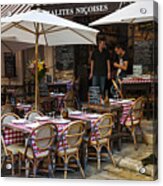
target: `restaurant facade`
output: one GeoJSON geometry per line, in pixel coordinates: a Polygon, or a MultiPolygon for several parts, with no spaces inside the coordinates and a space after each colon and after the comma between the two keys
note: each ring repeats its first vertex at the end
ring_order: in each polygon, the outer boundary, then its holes
{"type": "MultiPolygon", "coordinates": [[[[112,52],[114,47],[118,43],[123,43],[127,50],[129,58],[129,63],[128,74],[133,74],[134,65],[139,68],[142,73],[154,74],[157,70],[157,65],[153,65],[153,59],[157,60],[157,55],[155,55],[157,50],[156,36],[157,24],[153,22],[134,24],[114,24],[103,26],[97,26],[96,29],[101,30],[99,35],[103,35],[106,39],[109,50],[112,52]]],[[[50,83],[58,79],[64,79],[62,80],[73,79],[78,80],[79,84],[80,99],[83,101],[87,100],[88,87],[92,84],[89,79],[91,56],[95,46],[91,45],[67,45],[63,46],[57,46],[53,47],[43,46],[39,46],[39,59],[44,60],[48,69],[46,75],[47,73],[46,81],[50,83]]],[[[129,4],[129,2],[106,2],[104,3],[91,3],[55,4],[33,5],[27,5],[26,9],[24,5],[17,5],[17,9],[10,7],[2,7],[2,16],[5,16],[9,14],[14,14],[20,11],[27,11],[31,9],[39,9],[46,10],[54,14],[74,21],[86,25],[90,23],[123,7],[129,4]]],[[[34,94],[34,84],[31,78],[31,75],[29,71],[29,64],[32,58],[34,60],[34,48],[30,48],[14,52],[14,57],[10,57],[11,61],[13,58],[13,65],[9,70],[14,71],[13,75],[10,71],[8,76],[6,70],[7,69],[5,59],[10,58],[6,56],[8,52],[13,54],[13,49],[5,45],[3,46],[7,48],[7,53],[2,53],[1,61],[2,73],[2,77],[1,81],[2,85],[2,93],[5,86],[12,85],[12,88],[16,88],[20,95],[25,91],[27,95],[34,94]]],[[[8,6],[14,6],[13,4],[8,6]]]]}

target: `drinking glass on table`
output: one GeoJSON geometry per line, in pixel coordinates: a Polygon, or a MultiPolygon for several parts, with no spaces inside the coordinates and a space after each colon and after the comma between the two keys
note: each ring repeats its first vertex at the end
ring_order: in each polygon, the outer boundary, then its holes
{"type": "Polygon", "coordinates": [[[87,112],[87,107],[83,106],[82,109],[82,113],[84,116],[87,112]]]}
{"type": "Polygon", "coordinates": [[[53,111],[52,114],[52,119],[55,119],[55,111],[53,111]]]}
{"type": "Polygon", "coordinates": [[[119,97],[117,92],[115,92],[115,94],[113,96],[115,100],[118,100],[119,97]]]}
{"type": "Polygon", "coordinates": [[[52,120],[52,112],[49,112],[48,115],[52,120]]]}
{"type": "Polygon", "coordinates": [[[60,119],[63,119],[63,109],[61,109],[60,112],[60,119]]]}

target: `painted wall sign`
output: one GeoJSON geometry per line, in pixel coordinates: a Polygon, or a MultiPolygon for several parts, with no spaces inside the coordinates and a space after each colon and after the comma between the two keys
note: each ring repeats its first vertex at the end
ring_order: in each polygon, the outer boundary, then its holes
{"type": "Polygon", "coordinates": [[[50,12],[55,14],[56,15],[61,16],[65,16],[80,15],[89,15],[93,13],[95,14],[96,13],[104,12],[108,12],[109,9],[107,4],[103,4],[105,5],[97,5],[83,6],[79,7],[67,8],[54,9],[50,10],[50,12]]]}

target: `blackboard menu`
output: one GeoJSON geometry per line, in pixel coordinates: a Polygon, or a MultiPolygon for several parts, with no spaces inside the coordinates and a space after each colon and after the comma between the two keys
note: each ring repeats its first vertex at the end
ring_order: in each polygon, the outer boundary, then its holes
{"type": "Polygon", "coordinates": [[[57,46],[56,49],[56,68],[59,70],[69,70],[73,69],[74,63],[74,47],[72,46],[57,46]]]}
{"type": "Polygon", "coordinates": [[[145,73],[149,71],[153,71],[152,66],[153,68],[153,50],[154,42],[151,40],[147,41],[135,41],[134,48],[134,64],[139,64],[143,66],[143,73],[145,73]]]}
{"type": "Polygon", "coordinates": [[[15,54],[11,53],[4,53],[4,57],[5,67],[5,77],[9,77],[9,78],[17,76],[16,75],[16,59],[15,54]]]}
{"type": "Polygon", "coordinates": [[[90,88],[89,86],[88,99],[89,103],[92,104],[100,104],[100,88],[97,86],[91,86],[90,88]]]}
{"type": "Polygon", "coordinates": [[[43,79],[39,84],[39,88],[40,96],[48,96],[49,94],[47,82],[46,84],[43,79]]]}

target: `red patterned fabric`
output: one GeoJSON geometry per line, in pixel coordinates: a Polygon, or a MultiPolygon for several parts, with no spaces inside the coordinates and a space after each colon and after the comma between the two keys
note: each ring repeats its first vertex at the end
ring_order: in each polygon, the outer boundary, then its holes
{"type": "Polygon", "coordinates": [[[4,140],[6,145],[9,145],[19,143],[23,143],[24,141],[24,134],[23,133],[19,131],[15,131],[11,129],[7,128],[6,127],[3,134],[4,136],[4,140]]]}
{"type": "Polygon", "coordinates": [[[133,103],[132,100],[130,103],[126,104],[122,104],[123,109],[122,114],[122,116],[120,120],[120,123],[123,125],[127,116],[128,116],[130,110],[133,103]]]}
{"type": "Polygon", "coordinates": [[[113,105],[121,104],[123,108],[122,113],[122,117],[120,119],[120,124],[122,124],[123,125],[125,120],[128,115],[132,105],[133,105],[133,101],[131,100],[132,101],[128,100],[127,102],[122,102],[125,100],[114,100],[110,103],[113,105]]]}
{"type": "Polygon", "coordinates": [[[123,79],[122,84],[130,84],[143,83],[150,83],[157,82],[157,79],[149,78],[150,79],[136,78],[127,78],[129,79],[125,78],[127,79],[123,79]]]}
{"type": "MultiPolygon", "coordinates": [[[[29,128],[24,125],[20,125],[10,124],[12,128],[14,128],[16,129],[14,130],[6,128],[4,132],[4,136],[5,144],[7,145],[17,143],[22,143],[24,140],[25,136],[23,132],[17,131],[16,130],[17,129],[19,129],[24,130],[24,131],[29,133],[32,132],[32,129],[29,128]]],[[[123,111],[122,116],[120,120],[121,124],[124,124],[124,120],[125,120],[131,107],[133,103],[134,102],[130,101],[126,103],[122,103],[119,101],[116,100],[110,104],[122,104],[123,108],[123,111]]],[[[68,123],[66,124],[64,124],[55,123],[55,120],[49,122],[54,122],[54,124],[56,124],[58,129],[58,138],[60,138],[61,134],[61,133],[65,127],[66,127],[68,123]]],[[[94,125],[97,119],[88,119],[87,117],[83,118],[82,114],[81,116],[77,116],[79,117],[75,119],[79,119],[89,121],[91,122],[91,129],[95,128],[94,127],[94,125]]],[[[97,134],[97,138],[99,136],[100,138],[98,131],[97,126],[98,128],[98,124],[97,124],[94,131],[92,130],[91,140],[93,141],[96,140],[95,133],[97,134]]],[[[33,141],[33,145],[36,155],[36,156],[41,153],[39,149],[33,141]]],[[[63,150],[62,141],[60,141],[59,144],[59,151],[63,150]]],[[[64,144],[66,147],[66,140],[64,137],[64,144]]],[[[34,135],[33,138],[35,137],[34,135]]]]}

